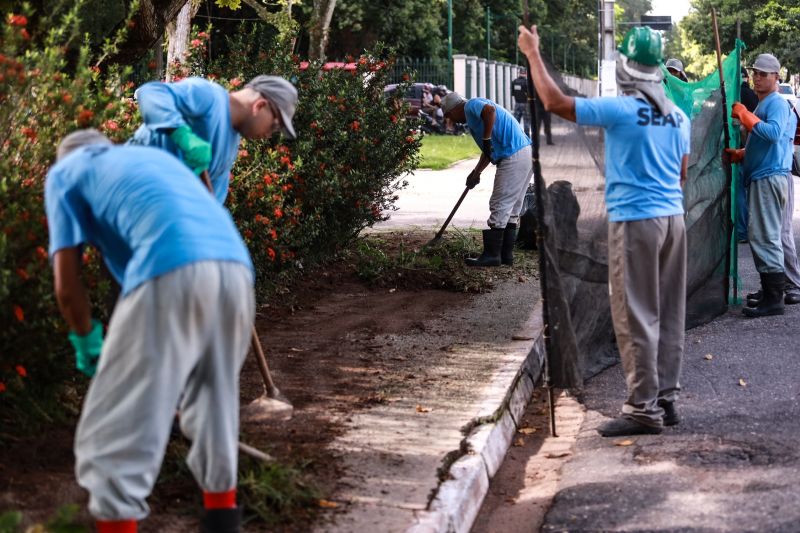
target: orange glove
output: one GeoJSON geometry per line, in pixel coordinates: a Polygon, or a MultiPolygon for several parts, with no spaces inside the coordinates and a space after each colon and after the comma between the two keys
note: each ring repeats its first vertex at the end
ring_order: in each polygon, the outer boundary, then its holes
{"type": "Polygon", "coordinates": [[[761,121],[756,115],[748,111],[744,105],[738,102],[735,102],[732,107],[732,117],[738,119],[748,132],[752,131],[755,125],[761,121]]]}
{"type": "Polygon", "coordinates": [[[725,154],[731,163],[737,164],[742,162],[745,156],[745,149],[734,149],[726,148],[724,150],[725,154]]]}

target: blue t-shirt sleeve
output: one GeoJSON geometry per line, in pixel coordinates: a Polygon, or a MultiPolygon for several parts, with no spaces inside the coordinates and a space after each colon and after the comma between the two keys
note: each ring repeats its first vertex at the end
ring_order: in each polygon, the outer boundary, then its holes
{"type": "Polygon", "coordinates": [[[493,105],[491,101],[479,98],[475,98],[468,100],[465,106],[465,113],[469,122],[471,120],[482,121],[481,113],[485,105],[493,105]]]}
{"type": "Polygon", "coordinates": [[[575,102],[576,122],[581,125],[608,127],[613,126],[622,114],[623,99],[615,97],[587,98],[576,97],[575,102]]]}
{"type": "Polygon", "coordinates": [[[138,89],[135,94],[144,123],[153,130],[168,129],[174,129],[186,123],[185,117],[200,117],[206,115],[211,109],[214,103],[213,89],[210,82],[199,78],[190,78],[171,84],[159,82],[150,82],[143,85],[138,89]]]}
{"type": "Polygon", "coordinates": [[[65,185],[67,169],[61,169],[55,168],[50,171],[47,178],[45,189],[45,204],[49,233],[49,252],[51,259],[57,251],[78,246],[88,242],[84,227],[85,214],[88,207],[84,200],[75,189],[71,189],[65,185]]]}
{"type": "Polygon", "coordinates": [[[767,118],[756,124],[752,131],[754,134],[771,143],[779,143],[789,122],[789,116],[790,111],[789,106],[783,98],[779,97],[773,98],[765,110],[767,118]]]}

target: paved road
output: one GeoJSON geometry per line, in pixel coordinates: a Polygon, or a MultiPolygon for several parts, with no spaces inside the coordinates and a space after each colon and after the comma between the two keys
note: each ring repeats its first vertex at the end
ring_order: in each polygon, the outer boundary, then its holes
{"type": "MultiPolygon", "coordinates": [[[[448,169],[439,171],[419,170],[406,177],[409,186],[401,191],[396,206],[398,210],[390,214],[390,220],[374,225],[373,230],[382,230],[413,227],[439,228],[450,213],[464,189],[466,177],[477,163],[477,159],[470,159],[456,164],[448,169]]],[[[594,165],[585,149],[572,133],[573,126],[558,120],[553,127],[556,146],[543,146],[540,153],[545,180],[566,179],[579,184],[587,174],[586,170],[594,165]]],[[[470,191],[451,222],[453,228],[485,228],[489,214],[488,203],[491,192],[496,168],[491,164],[482,174],[480,184],[470,191]]]]}
{"type": "MultiPolygon", "coordinates": [[[[738,306],[711,323],[687,332],[682,383],[683,393],[679,405],[682,423],[658,436],[644,436],[628,439],[606,439],[599,437],[594,429],[609,417],[616,416],[624,398],[624,382],[619,365],[611,368],[588,381],[582,398],[586,413],[569,461],[562,468],[554,500],[544,520],[542,531],[800,531],[800,448],[800,384],[800,306],[792,306],[783,317],[744,319],[738,306]]],[[[748,245],[740,245],[740,271],[746,292],[754,290],[758,282],[748,245]]],[[[504,482],[512,489],[508,497],[513,502],[538,480],[530,476],[524,479],[525,463],[521,464],[516,479],[504,482]]],[[[514,513],[520,502],[484,512],[514,513]]],[[[800,231],[800,211],[795,209],[796,232],[800,231]]],[[[527,460],[527,464],[542,459],[535,454],[527,460]]]]}

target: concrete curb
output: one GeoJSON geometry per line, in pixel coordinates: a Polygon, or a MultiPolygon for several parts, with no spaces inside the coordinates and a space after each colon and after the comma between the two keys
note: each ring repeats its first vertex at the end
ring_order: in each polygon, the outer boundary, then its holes
{"type": "Polygon", "coordinates": [[[489,488],[490,481],[500,466],[510,446],[519,421],[534,390],[534,385],[542,373],[545,352],[541,314],[541,303],[536,304],[518,337],[526,340],[516,341],[513,349],[527,353],[522,365],[517,368],[504,368],[497,374],[492,385],[507,387],[507,391],[501,405],[486,403],[480,408],[481,413],[491,414],[486,423],[483,416],[476,419],[477,424],[464,440],[467,452],[450,466],[446,480],[440,483],[436,494],[426,510],[415,513],[417,522],[407,529],[405,533],[468,533],[478,513],[489,488]],[[509,385],[508,375],[514,376],[509,385]]]}

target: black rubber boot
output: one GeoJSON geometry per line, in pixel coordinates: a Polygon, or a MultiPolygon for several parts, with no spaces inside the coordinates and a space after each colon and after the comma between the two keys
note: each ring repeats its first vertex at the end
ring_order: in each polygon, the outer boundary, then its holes
{"type": "Polygon", "coordinates": [[[242,518],[242,507],[227,509],[214,509],[206,510],[201,523],[200,533],[240,533],[242,518]]]}
{"type": "Polygon", "coordinates": [[[747,307],[743,308],[743,314],[748,317],[756,317],[784,315],[784,299],[783,295],[784,279],[784,272],[778,273],[769,273],[761,274],[762,292],[762,297],[759,301],[757,307],[751,308],[747,307]]]}
{"type": "Polygon", "coordinates": [[[501,252],[501,264],[510,266],[513,265],[514,259],[514,251],[517,235],[517,224],[508,223],[504,231],[501,252]]]}
{"type": "Polygon", "coordinates": [[[680,421],[674,402],[663,400],[658,400],[657,404],[664,410],[663,421],[663,425],[667,427],[677,425],[680,421]]]}
{"type": "Polygon", "coordinates": [[[746,296],[746,305],[749,307],[757,307],[764,293],[760,290],[753,293],[748,293],[746,296]]]}
{"type": "Polygon", "coordinates": [[[483,230],[483,241],[484,249],[481,255],[477,258],[465,258],[466,265],[471,267],[500,266],[501,262],[501,250],[503,243],[503,239],[505,230],[501,228],[491,228],[493,229],[483,230]]]}
{"type": "Polygon", "coordinates": [[[785,291],[784,298],[784,305],[793,305],[800,304],[800,292],[794,291],[785,291]]]}

